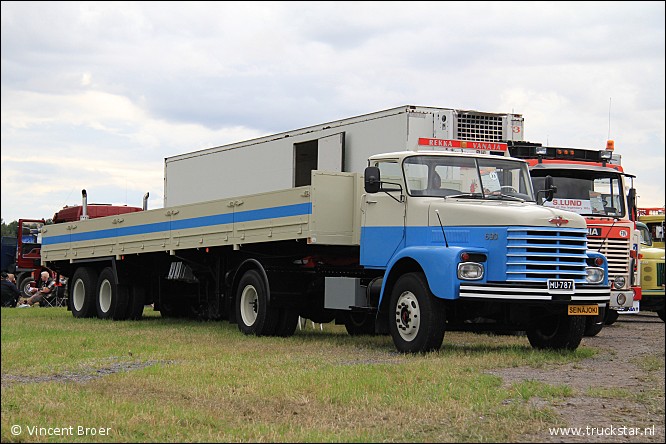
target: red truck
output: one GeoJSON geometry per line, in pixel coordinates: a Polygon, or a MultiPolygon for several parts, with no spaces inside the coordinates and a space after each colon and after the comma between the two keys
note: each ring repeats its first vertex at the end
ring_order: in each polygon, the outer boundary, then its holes
{"type": "MultiPolygon", "coordinates": [[[[19,219],[17,237],[15,262],[9,271],[15,274],[19,290],[21,291],[23,297],[29,297],[30,282],[38,280],[41,271],[49,271],[55,279],[58,274],[41,264],[41,232],[47,220],[41,219],[19,219]]],[[[87,204],[87,191],[82,189],[82,205],[65,206],[53,216],[52,223],[62,223],[94,218],[123,214],[145,210],[148,196],[148,192],[144,197],[144,208],[134,206],[102,204],[87,204]]]]}

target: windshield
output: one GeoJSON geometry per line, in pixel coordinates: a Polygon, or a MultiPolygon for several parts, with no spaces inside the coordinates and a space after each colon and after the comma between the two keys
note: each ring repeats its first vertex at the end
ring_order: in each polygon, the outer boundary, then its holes
{"type": "Polygon", "coordinates": [[[540,171],[532,170],[532,178],[534,187],[537,191],[545,189],[545,175],[550,175],[553,179],[553,183],[557,188],[554,199],[549,202],[544,202],[544,206],[552,206],[557,208],[575,212],[582,215],[624,217],[626,209],[621,177],[619,174],[586,170],[572,170],[540,171]],[[536,178],[535,174],[544,175],[536,178]]]}
{"type": "Polygon", "coordinates": [[[646,225],[639,222],[635,224],[640,233],[640,243],[646,246],[652,246],[652,241],[649,229],[646,225]]]}
{"type": "Polygon", "coordinates": [[[414,196],[478,198],[534,201],[532,186],[530,181],[527,166],[524,162],[499,158],[484,158],[441,156],[413,156],[405,159],[403,166],[408,194],[414,196]]]}

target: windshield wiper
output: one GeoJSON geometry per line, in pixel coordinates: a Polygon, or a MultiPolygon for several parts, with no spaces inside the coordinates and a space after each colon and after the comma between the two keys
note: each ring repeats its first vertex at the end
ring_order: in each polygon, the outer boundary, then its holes
{"type": "Polygon", "coordinates": [[[463,198],[482,199],[484,195],[477,193],[461,193],[463,194],[459,194],[444,196],[447,198],[463,198]]]}
{"type": "Polygon", "coordinates": [[[522,202],[525,202],[525,199],[520,198],[516,196],[513,196],[502,193],[496,193],[492,194],[488,194],[485,196],[489,199],[499,198],[500,199],[505,199],[522,202]]]}

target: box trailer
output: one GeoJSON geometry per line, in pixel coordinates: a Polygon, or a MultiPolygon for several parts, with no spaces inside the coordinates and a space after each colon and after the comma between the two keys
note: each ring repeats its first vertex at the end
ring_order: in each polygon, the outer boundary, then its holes
{"type": "MultiPolygon", "coordinates": [[[[310,184],[310,170],[363,173],[369,156],[385,152],[442,148],[435,145],[438,140],[456,140],[482,142],[498,142],[512,140],[523,140],[523,117],[519,114],[486,112],[417,106],[404,106],[267,136],[255,139],[211,148],[166,158],[164,169],[164,207],[278,190],[310,184]]],[[[477,152],[492,152],[490,144],[479,144],[477,152]]]]}

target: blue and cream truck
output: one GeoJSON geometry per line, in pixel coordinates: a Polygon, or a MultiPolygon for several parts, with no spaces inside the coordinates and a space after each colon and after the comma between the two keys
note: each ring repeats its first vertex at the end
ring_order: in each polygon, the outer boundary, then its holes
{"type": "Polygon", "coordinates": [[[446,330],[524,330],[534,348],[576,349],[583,337],[586,317],[596,316],[611,298],[605,256],[588,250],[586,220],[575,213],[537,204],[535,194],[552,194],[552,190],[533,190],[526,161],[508,157],[506,139],[522,137],[522,116],[427,107],[405,106],[165,159],[165,204],[163,208],[47,226],[43,231],[42,256],[44,263],[70,278],[70,309],[75,317],[98,317],[119,320],[140,318],[145,304],[150,303],[165,316],[230,320],[245,334],[267,336],[294,335],[299,318],[344,324],[350,334],[390,334],[399,352],[426,352],[440,348],[446,330]]]}

